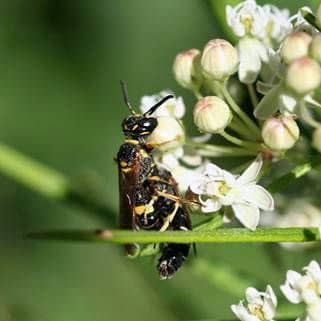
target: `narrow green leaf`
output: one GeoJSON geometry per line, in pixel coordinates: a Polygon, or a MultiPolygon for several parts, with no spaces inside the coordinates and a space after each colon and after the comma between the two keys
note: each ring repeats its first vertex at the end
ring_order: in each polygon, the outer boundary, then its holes
{"type": "Polygon", "coordinates": [[[121,230],[98,230],[94,231],[74,230],[65,230],[49,231],[30,233],[28,237],[34,239],[72,241],[98,242],[105,243],[117,243],[121,244],[128,243],[162,243],[166,242],[179,243],[244,243],[267,242],[311,242],[320,240],[320,228],[261,228],[251,231],[244,228],[229,228],[212,230],[196,231],[168,231],[164,232],[154,231],[140,231],[140,232],[121,230]]]}

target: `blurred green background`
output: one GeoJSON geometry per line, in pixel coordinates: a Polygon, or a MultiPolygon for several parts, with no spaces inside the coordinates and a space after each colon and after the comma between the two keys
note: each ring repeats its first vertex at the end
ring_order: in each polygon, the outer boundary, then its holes
{"type": "MultiPolygon", "coordinates": [[[[72,177],[76,177],[88,172],[96,173],[111,208],[117,211],[118,193],[117,168],[113,159],[122,140],[120,122],[128,114],[121,97],[119,79],[127,80],[132,101],[137,104],[142,95],[155,93],[165,88],[171,88],[179,95],[183,95],[189,112],[193,105],[193,97],[175,84],[171,72],[172,61],[177,52],[193,47],[200,48],[211,38],[224,36],[206,1],[194,0],[133,1],[73,0],[16,0],[0,2],[0,135],[2,141],[72,177]]],[[[117,246],[28,241],[22,238],[27,232],[55,228],[101,228],[106,226],[105,222],[80,210],[55,203],[43,198],[0,175],[0,321],[16,320],[20,321],[151,320],[185,320],[231,318],[230,305],[239,299],[212,285],[207,279],[194,273],[187,265],[170,281],[159,281],[151,258],[130,260],[123,257],[121,249],[117,246]]],[[[198,245],[198,256],[216,262],[222,262],[251,273],[256,277],[277,287],[283,279],[287,268],[300,268],[312,258],[320,257],[316,252],[298,253],[281,252],[282,261],[273,265],[263,245],[198,245]]],[[[282,7],[290,6],[293,12],[300,6],[311,3],[287,0],[273,2],[282,7]]]]}

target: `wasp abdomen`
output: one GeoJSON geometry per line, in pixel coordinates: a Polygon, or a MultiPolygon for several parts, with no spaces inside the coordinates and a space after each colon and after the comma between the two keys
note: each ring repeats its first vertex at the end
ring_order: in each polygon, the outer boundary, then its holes
{"type": "MultiPolygon", "coordinates": [[[[158,268],[159,274],[161,279],[168,279],[172,277],[178,269],[182,266],[189,254],[190,244],[184,244],[168,243],[164,245],[161,257],[159,259],[158,264],[158,268]]],[[[179,230],[186,231],[191,229],[189,218],[186,213],[188,213],[181,206],[177,211],[175,216],[171,225],[171,230],[179,230]]]]}

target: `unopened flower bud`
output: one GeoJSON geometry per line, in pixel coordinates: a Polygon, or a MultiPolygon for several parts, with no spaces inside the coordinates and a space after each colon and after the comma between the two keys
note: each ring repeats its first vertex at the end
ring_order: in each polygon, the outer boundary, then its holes
{"type": "Polygon", "coordinates": [[[292,148],[298,139],[299,137],[299,129],[294,119],[290,116],[279,115],[281,116],[272,117],[266,120],[263,125],[262,131],[262,135],[264,142],[267,146],[273,150],[278,151],[283,151],[292,148]]]}
{"type": "Polygon", "coordinates": [[[300,95],[304,95],[314,90],[320,85],[321,81],[321,70],[319,64],[314,60],[308,57],[304,57],[296,60],[292,63],[290,65],[287,70],[286,75],[286,83],[289,88],[293,90],[296,94],[300,95]]]}
{"type": "Polygon", "coordinates": [[[200,51],[197,49],[191,49],[186,51],[179,53],[174,60],[173,69],[174,76],[176,80],[181,86],[185,88],[190,89],[195,85],[199,84],[201,79],[200,64],[200,51]]]}
{"type": "Polygon", "coordinates": [[[312,140],[312,146],[320,152],[321,152],[321,126],[320,126],[314,130],[312,140]]]}
{"type": "Polygon", "coordinates": [[[302,31],[297,31],[299,32],[294,32],[290,34],[285,38],[281,51],[281,55],[285,63],[289,64],[295,60],[304,57],[308,55],[309,47],[310,44],[312,40],[312,37],[308,34],[302,31]]]}
{"type": "Polygon", "coordinates": [[[232,118],[232,114],[228,105],[220,98],[216,96],[208,96],[201,99],[197,103],[194,108],[194,121],[199,130],[203,132],[212,133],[217,133],[225,129],[225,128],[230,122],[232,118]]]}
{"type": "Polygon", "coordinates": [[[310,46],[310,53],[311,57],[318,61],[320,64],[321,62],[321,35],[319,34],[315,35],[310,46]]]}
{"type": "Polygon", "coordinates": [[[158,124],[154,131],[148,136],[146,144],[153,147],[157,147],[163,151],[176,148],[183,144],[185,139],[185,134],[183,126],[175,118],[171,117],[157,117],[158,124]]]}
{"type": "Polygon", "coordinates": [[[204,48],[201,59],[201,68],[202,66],[204,76],[208,78],[220,81],[224,80],[237,71],[238,66],[239,62],[237,50],[228,42],[222,39],[215,39],[208,42],[204,48]]]}

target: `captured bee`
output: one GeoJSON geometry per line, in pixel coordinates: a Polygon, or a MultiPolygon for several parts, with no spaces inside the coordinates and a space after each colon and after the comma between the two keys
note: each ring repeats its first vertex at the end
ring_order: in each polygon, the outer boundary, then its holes
{"type": "MultiPolygon", "coordinates": [[[[154,146],[147,143],[148,136],[154,131],[158,124],[157,119],[151,115],[167,100],[173,97],[171,94],[163,98],[142,115],[135,113],[129,101],[125,84],[121,82],[122,89],[125,102],[131,113],[122,123],[122,129],[125,136],[125,140],[118,151],[117,158],[119,172],[120,216],[120,228],[124,229],[145,230],[157,230],[161,231],[170,230],[191,230],[191,224],[188,212],[180,199],[179,193],[176,182],[170,172],[162,168],[155,163],[151,153],[154,146]]],[[[166,279],[171,278],[174,274],[182,265],[188,256],[190,244],[181,244],[167,243],[162,245],[162,251],[157,266],[161,279],[166,279]]],[[[128,243],[125,247],[128,254],[133,254],[135,250],[135,245],[128,243]]]]}

